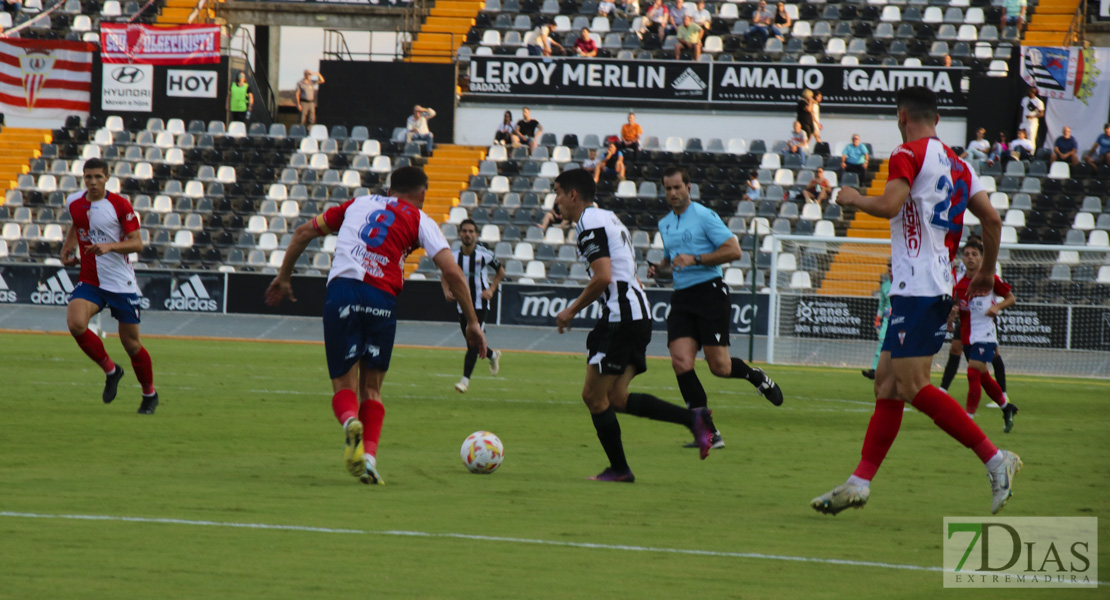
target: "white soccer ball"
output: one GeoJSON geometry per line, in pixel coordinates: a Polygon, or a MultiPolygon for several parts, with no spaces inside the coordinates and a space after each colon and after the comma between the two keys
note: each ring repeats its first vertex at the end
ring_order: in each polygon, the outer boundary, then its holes
{"type": "Polygon", "coordinates": [[[500,439],[493,433],[486,431],[477,431],[466,438],[462,445],[460,452],[462,460],[467,469],[473,473],[486,474],[491,473],[499,467],[504,457],[504,448],[500,439]]]}

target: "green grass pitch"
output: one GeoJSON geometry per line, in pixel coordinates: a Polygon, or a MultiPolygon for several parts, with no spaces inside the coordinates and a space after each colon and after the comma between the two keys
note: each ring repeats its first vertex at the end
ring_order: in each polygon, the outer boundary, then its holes
{"type": "MultiPolygon", "coordinates": [[[[462,351],[397,348],[383,394],[387,410],[379,463],[386,487],[362,486],[343,469],[343,436],[330,411],[331,394],[321,345],[147,339],[162,403],[154,417],[136,416],[140,390],[116,338],[105,341],[110,353],[129,370],[115,403],[100,402],[103,376],[68,336],[0,334],[0,598],[206,599],[410,598],[612,599],[791,598],[1105,598],[1105,590],[955,590],[942,588],[942,573],[926,569],[940,566],[943,516],[988,516],[991,497],[985,472],[975,457],[917,412],[908,414],[864,509],[828,517],[810,510],[807,501],[843,481],[854,467],[871,410],[871,385],[854,370],[770,366],[766,369],[785,389],[785,406],[774,408],[742,381],[716,379],[700,361],[698,369],[728,447],[699,462],[696,450],[682,449],[688,433],[678,427],[621,415],[624,441],[636,484],[603,484],[584,480],[607,465],[580,397],[584,357],[506,352],[500,376],[490,377],[481,361],[466,395],[455,393],[462,351]],[[459,448],[466,435],[481,428],[497,433],[507,447],[504,465],[492,476],[472,475],[460,463],[459,448]],[[89,515],[111,519],[70,519],[60,515],[89,515]]],[[[978,421],[997,444],[1021,454],[1025,465],[1004,516],[1100,516],[1102,580],[1110,579],[1110,381],[1033,378],[1010,373],[1010,395],[1021,408],[1013,434],[1003,435],[999,410],[983,407],[978,421]]],[[[668,361],[653,359],[632,388],[681,402],[668,361]]],[[[962,375],[952,391],[959,397],[967,390],[962,375]]]]}

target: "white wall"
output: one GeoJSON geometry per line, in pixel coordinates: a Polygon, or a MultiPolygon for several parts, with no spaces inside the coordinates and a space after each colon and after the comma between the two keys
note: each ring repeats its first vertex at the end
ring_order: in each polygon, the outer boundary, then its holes
{"type": "MultiPolygon", "coordinates": [[[[733,112],[729,111],[649,110],[635,110],[645,135],[657,136],[662,140],[669,136],[698,137],[705,141],[712,138],[764,139],[770,149],[773,141],[787,139],[794,120],[793,112],[733,112]]],[[[581,141],[583,134],[616,135],[626,120],[627,109],[529,105],[533,117],[541,123],[545,132],[556,133],[560,140],[565,133],[576,133],[581,141]]],[[[821,138],[835,148],[837,142],[850,140],[853,133],[860,133],[863,142],[872,144],[877,156],[885,158],[901,141],[892,109],[890,115],[858,116],[822,115],[823,130],[821,138]]],[[[520,119],[521,104],[464,104],[458,106],[455,123],[455,143],[478,146],[489,145],[505,110],[512,110],[514,122],[520,119]]],[[[939,137],[948,145],[963,146],[966,127],[965,118],[942,117],[937,129],[939,137]]]]}

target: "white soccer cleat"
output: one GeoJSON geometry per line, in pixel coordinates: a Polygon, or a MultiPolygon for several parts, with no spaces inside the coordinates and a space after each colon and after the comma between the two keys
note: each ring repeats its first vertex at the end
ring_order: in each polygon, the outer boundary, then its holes
{"type": "Polygon", "coordinates": [[[466,378],[464,378],[454,385],[455,389],[460,393],[465,393],[468,389],[468,382],[466,378]]]}
{"type": "Polygon", "coordinates": [[[834,515],[848,508],[862,508],[868,500],[870,492],[870,486],[859,486],[846,482],[837,486],[829,492],[811,500],[810,506],[821,513],[834,515]]]}
{"type": "Polygon", "coordinates": [[[1002,450],[1003,456],[1002,462],[996,469],[988,470],[988,477],[992,487],[993,499],[991,510],[991,514],[996,514],[1005,506],[1012,495],[1012,479],[1022,468],[1023,464],[1019,456],[1007,450],[1002,450]]]}
{"type": "Polygon", "coordinates": [[[381,477],[376,468],[376,458],[369,454],[365,454],[361,462],[363,470],[359,477],[361,483],[376,485],[385,485],[384,481],[381,477]]]}
{"type": "Polygon", "coordinates": [[[500,360],[502,353],[501,351],[495,351],[490,355],[490,375],[497,375],[499,371],[500,367],[500,360]]]}

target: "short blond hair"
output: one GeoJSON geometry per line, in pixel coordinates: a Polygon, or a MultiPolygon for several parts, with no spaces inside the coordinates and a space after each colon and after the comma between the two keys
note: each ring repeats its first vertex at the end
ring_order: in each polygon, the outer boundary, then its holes
{"type": "Polygon", "coordinates": [[[811,100],[814,96],[814,92],[813,91],[809,89],[805,89],[801,94],[802,98],[807,100],[811,100]]]}

